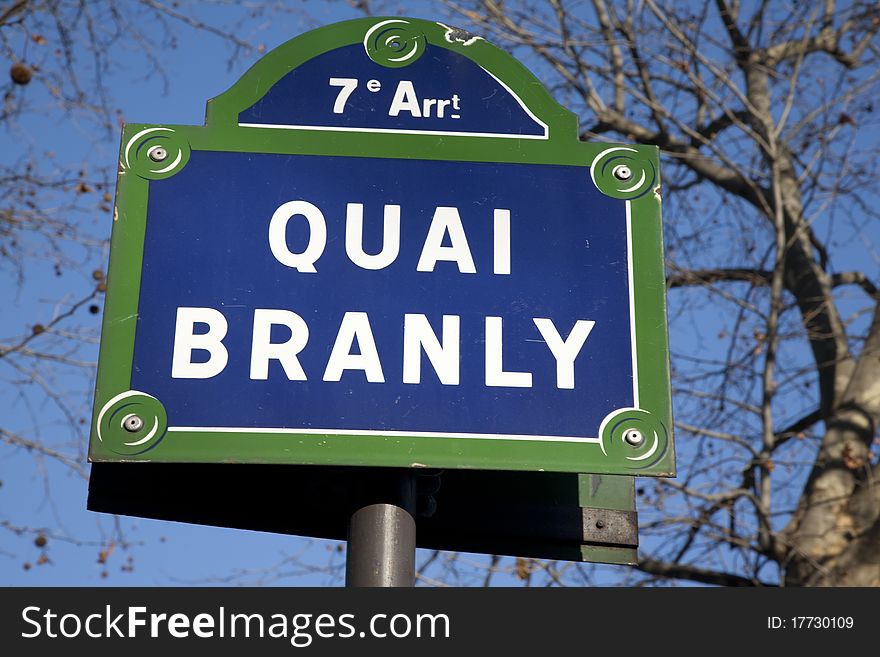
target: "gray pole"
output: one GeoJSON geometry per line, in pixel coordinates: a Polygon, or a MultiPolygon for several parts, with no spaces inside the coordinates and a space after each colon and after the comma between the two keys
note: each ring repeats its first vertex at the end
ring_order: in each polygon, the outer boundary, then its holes
{"type": "Polygon", "coordinates": [[[355,510],[350,518],[348,527],[346,569],[346,587],[413,587],[415,582],[416,514],[416,474],[407,470],[386,471],[378,470],[368,474],[355,510]]]}

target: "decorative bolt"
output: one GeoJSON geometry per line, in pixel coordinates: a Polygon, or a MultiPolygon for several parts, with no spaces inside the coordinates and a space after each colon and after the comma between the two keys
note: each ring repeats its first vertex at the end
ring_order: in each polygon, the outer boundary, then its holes
{"type": "Polygon", "coordinates": [[[617,165],[612,171],[612,175],[617,179],[624,182],[630,180],[633,176],[632,170],[628,166],[624,165],[617,165]]]}
{"type": "Polygon", "coordinates": [[[630,429],[625,432],[623,437],[625,442],[634,447],[639,447],[645,442],[644,436],[640,430],[634,429],[630,429]]]}
{"type": "Polygon", "coordinates": [[[136,415],[130,415],[123,420],[123,427],[127,432],[135,433],[139,431],[144,427],[144,423],[143,419],[136,415]]]}
{"type": "Polygon", "coordinates": [[[154,146],[148,150],[147,154],[150,159],[155,162],[163,162],[168,156],[167,150],[161,146],[154,146]]]}
{"type": "Polygon", "coordinates": [[[597,520],[595,524],[596,528],[601,529],[605,527],[605,524],[603,520],[597,520]]]}

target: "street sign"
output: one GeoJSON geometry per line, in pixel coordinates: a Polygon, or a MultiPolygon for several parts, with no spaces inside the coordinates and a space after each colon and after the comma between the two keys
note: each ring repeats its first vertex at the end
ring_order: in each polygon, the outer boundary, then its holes
{"type": "Polygon", "coordinates": [[[578,141],[577,122],[519,62],[480,38],[439,23],[410,19],[369,18],[328,26],[294,39],[265,56],[227,92],[209,102],[205,127],[130,124],[124,127],[90,452],[92,462],[262,463],[542,471],[665,476],[674,474],[657,148],[578,141]]]}

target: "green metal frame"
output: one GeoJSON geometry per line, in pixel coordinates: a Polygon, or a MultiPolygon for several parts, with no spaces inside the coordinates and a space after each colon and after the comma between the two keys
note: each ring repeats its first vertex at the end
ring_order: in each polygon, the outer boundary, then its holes
{"type": "MultiPolygon", "coordinates": [[[[548,128],[548,139],[414,134],[238,127],[238,114],[262,97],[278,80],[305,61],[332,49],[364,42],[366,33],[383,18],[366,18],[323,27],[285,43],[253,66],[233,87],[208,103],[205,126],[128,124],[123,128],[105,307],[89,458],[93,461],[232,462],[559,471],[630,475],[674,476],[658,152],[656,147],[579,142],[576,116],[558,104],[539,81],[516,59],[485,41],[435,22],[403,19],[402,39],[447,48],[468,57],[507,85],[548,128]],[[412,436],[252,433],[176,431],[160,400],[130,389],[147,208],[150,181],[170,177],[186,166],[191,151],[219,151],[383,158],[568,165],[582,166],[602,193],[626,201],[630,230],[637,408],[620,409],[606,418],[593,441],[564,442],[412,436]],[[148,420],[140,433],[122,430],[120,420],[133,411],[148,420]],[[614,178],[611,169],[624,162],[635,175],[626,183],[614,178]],[[158,144],[169,153],[168,164],[152,162],[147,152],[158,144]],[[638,428],[647,439],[635,448],[624,440],[624,432],[638,428]]],[[[383,53],[367,50],[373,59],[382,64],[383,53]]]]}

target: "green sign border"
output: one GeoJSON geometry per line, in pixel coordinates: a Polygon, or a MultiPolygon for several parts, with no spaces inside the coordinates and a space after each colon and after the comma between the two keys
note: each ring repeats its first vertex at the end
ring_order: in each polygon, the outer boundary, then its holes
{"type": "Polygon", "coordinates": [[[255,64],[233,87],[208,103],[205,126],[127,124],[123,129],[106,298],[89,456],[91,462],[151,461],[168,462],[259,463],[489,469],[635,475],[674,476],[674,464],[658,153],[657,147],[579,142],[576,116],[556,103],[541,83],[516,59],[480,38],[440,24],[416,19],[364,18],[323,27],[286,42],[255,64]],[[150,181],[171,177],[185,167],[192,150],[582,166],[602,193],[626,201],[631,249],[631,279],[637,401],[636,408],[618,409],[604,420],[596,438],[578,442],[390,435],[285,434],[270,430],[244,433],[175,429],[160,400],[130,388],[150,181]],[[391,24],[400,37],[393,46],[424,50],[425,44],[447,48],[472,60],[503,82],[548,128],[548,139],[363,132],[300,129],[292,130],[238,126],[238,113],[255,103],[288,72],[317,55],[347,45],[364,43],[370,57],[385,66],[398,66],[389,53],[366,42],[364,37],[383,20],[391,24]],[[134,414],[146,421],[134,432],[121,427],[134,414]],[[167,155],[158,164],[150,157],[160,145],[167,155]],[[630,175],[620,176],[620,164],[628,166],[630,175]]]}

